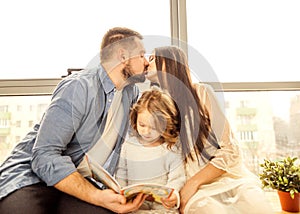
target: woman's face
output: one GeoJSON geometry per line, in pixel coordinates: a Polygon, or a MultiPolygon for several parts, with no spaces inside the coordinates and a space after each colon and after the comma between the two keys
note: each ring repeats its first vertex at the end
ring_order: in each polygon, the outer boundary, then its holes
{"type": "Polygon", "coordinates": [[[157,69],[155,61],[155,53],[152,53],[149,57],[149,65],[147,69],[147,71],[146,78],[151,82],[157,83],[159,82],[157,74],[157,69]]]}

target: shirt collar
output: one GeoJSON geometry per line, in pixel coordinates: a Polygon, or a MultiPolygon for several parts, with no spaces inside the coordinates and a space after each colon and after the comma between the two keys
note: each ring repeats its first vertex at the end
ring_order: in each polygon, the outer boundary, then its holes
{"type": "Polygon", "coordinates": [[[98,68],[98,71],[101,83],[102,83],[104,90],[106,94],[110,93],[111,91],[115,89],[115,86],[112,81],[109,77],[107,73],[101,64],[100,64],[98,68]]]}

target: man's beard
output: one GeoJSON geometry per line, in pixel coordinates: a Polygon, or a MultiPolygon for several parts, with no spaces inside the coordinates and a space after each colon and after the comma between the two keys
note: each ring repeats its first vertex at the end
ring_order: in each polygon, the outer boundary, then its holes
{"type": "Polygon", "coordinates": [[[138,74],[134,74],[132,71],[131,67],[131,63],[129,60],[129,63],[124,67],[122,71],[122,75],[126,82],[126,85],[138,83],[144,82],[146,80],[145,73],[138,74]]]}

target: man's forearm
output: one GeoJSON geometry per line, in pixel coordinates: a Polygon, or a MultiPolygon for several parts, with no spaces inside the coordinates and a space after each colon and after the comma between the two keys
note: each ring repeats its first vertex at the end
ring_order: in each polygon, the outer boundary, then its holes
{"type": "Polygon", "coordinates": [[[98,197],[96,201],[95,195],[99,195],[100,190],[95,187],[88,181],[79,173],[78,172],[74,172],[65,178],[54,185],[54,187],[63,192],[73,196],[89,203],[99,206],[101,206],[99,198],[98,197]]]}
{"type": "Polygon", "coordinates": [[[106,189],[108,190],[101,190],[96,188],[79,173],[76,171],[54,185],[54,187],[61,191],[71,195],[91,204],[92,204],[106,208],[114,212],[119,213],[128,213],[137,210],[141,205],[145,199],[147,195],[140,194],[132,201],[126,203],[126,198],[122,195],[116,193],[112,190],[106,189]]]}

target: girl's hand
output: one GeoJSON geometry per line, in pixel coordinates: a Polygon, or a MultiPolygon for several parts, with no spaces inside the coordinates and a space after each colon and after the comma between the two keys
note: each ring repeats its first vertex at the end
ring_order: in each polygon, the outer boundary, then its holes
{"type": "Polygon", "coordinates": [[[177,202],[177,197],[175,193],[172,193],[170,197],[168,198],[162,198],[161,200],[164,207],[168,209],[175,207],[177,202]]]}

